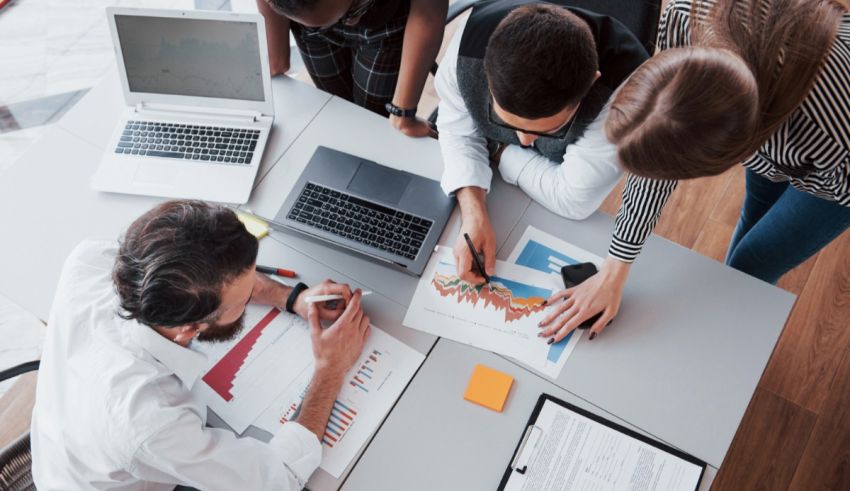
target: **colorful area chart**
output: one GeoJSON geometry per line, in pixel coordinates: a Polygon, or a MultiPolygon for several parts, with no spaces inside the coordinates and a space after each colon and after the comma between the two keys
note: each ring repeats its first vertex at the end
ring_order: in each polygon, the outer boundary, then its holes
{"type": "Polygon", "coordinates": [[[537,360],[544,360],[549,347],[545,339],[539,338],[539,323],[546,315],[544,301],[549,298],[556,283],[550,276],[535,270],[496,260],[495,273],[488,284],[477,285],[465,282],[460,279],[451,249],[444,247],[438,247],[421,277],[404,321],[405,326],[479,348],[515,358],[531,365],[537,360]]]}
{"type": "Polygon", "coordinates": [[[480,300],[485,308],[492,308],[499,311],[504,311],[505,322],[510,322],[543,310],[543,302],[548,298],[550,290],[505,279],[497,276],[492,276],[490,284],[472,285],[462,280],[457,275],[447,275],[439,271],[455,270],[455,265],[442,262],[431,283],[442,297],[455,297],[458,303],[466,302],[476,306],[480,300]]]}

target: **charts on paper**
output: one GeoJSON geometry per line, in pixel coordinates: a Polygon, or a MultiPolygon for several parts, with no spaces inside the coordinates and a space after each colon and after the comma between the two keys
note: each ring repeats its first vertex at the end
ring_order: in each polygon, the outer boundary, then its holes
{"type": "Polygon", "coordinates": [[[438,248],[432,257],[420,281],[404,322],[406,326],[484,349],[515,357],[529,364],[545,356],[549,346],[536,335],[539,331],[537,325],[545,315],[543,303],[551,294],[557,283],[547,275],[541,272],[498,261],[491,283],[484,285],[472,285],[461,280],[457,276],[455,263],[451,251],[445,248],[438,248]]]}
{"type": "MultiPolygon", "coordinates": [[[[273,309],[251,305],[246,310],[245,331],[238,340],[225,345],[212,345],[205,351],[212,361],[210,367],[193,388],[193,395],[209,407],[239,434],[252,425],[272,433],[283,424],[296,420],[313,374],[314,362],[308,324],[299,317],[273,309]]],[[[343,386],[334,404],[322,441],[324,449],[321,467],[338,478],[381,422],[424,360],[424,356],[372,325],[372,330],[359,360],[346,375],[343,386]]]]}
{"type": "MultiPolygon", "coordinates": [[[[323,451],[322,468],[335,477],[340,477],[362,446],[376,429],[416,371],[425,357],[378,329],[373,329],[361,357],[346,375],[345,382],[333,405],[331,413],[322,438],[323,451]]],[[[287,387],[253,423],[257,427],[273,433],[282,425],[297,420],[310,382],[311,371],[303,373],[287,387]]]]}
{"type": "MultiPolygon", "coordinates": [[[[560,271],[563,266],[592,261],[599,269],[602,264],[602,258],[533,227],[528,227],[507,260],[515,264],[553,275],[563,288],[560,271]]],[[[545,362],[539,369],[547,375],[553,378],[557,378],[582,335],[582,330],[575,330],[560,341],[551,345],[547,353],[545,362]]]]}

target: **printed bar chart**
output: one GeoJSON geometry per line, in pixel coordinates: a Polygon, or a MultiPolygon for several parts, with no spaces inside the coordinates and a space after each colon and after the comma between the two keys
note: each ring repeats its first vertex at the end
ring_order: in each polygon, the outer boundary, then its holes
{"type": "MultiPolygon", "coordinates": [[[[532,227],[528,227],[508,260],[518,265],[537,270],[544,273],[556,275],[558,283],[562,284],[561,273],[561,268],[567,265],[573,265],[585,262],[591,262],[600,267],[602,261],[599,257],[561,240],[544,233],[532,227]]],[[[558,342],[550,346],[547,354],[546,363],[542,370],[552,377],[557,377],[581,335],[581,331],[574,330],[558,342]]]]}
{"type": "Polygon", "coordinates": [[[277,309],[272,309],[232,349],[202,377],[202,380],[226,401],[230,402],[233,398],[232,390],[235,384],[236,376],[247,360],[249,355],[265,330],[281,311],[277,309]]]}

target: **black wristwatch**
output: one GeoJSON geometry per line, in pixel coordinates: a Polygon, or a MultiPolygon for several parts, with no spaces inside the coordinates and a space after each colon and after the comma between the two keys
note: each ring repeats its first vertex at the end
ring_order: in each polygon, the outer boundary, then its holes
{"type": "Polygon", "coordinates": [[[308,286],[302,282],[295,285],[287,298],[285,306],[285,310],[290,313],[294,313],[294,305],[298,297],[303,291],[308,289],[308,286]]]}
{"type": "Polygon", "coordinates": [[[399,117],[406,118],[412,118],[416,117],[417,108],[408,109],[404,109],[399,107],[395,105],[391,102],[386,102],[385,108],[389,114],[399,117]]]}

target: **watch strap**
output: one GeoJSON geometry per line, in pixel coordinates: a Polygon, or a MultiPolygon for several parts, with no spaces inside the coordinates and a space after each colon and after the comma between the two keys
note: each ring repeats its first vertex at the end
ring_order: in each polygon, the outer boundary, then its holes
{"type": "Polygon", "coordinates": [[[295,285],[287,298],[285,306],[285,310],[290,313],[294,313],[294,305],[298,297],[304,290],[308,289],[308,286],[302,282],[300,282],[295,285]]]}
{"type": "Polygon", "coordinates": [[[399,117],[406,118],[414,118],[416,115],[417,109],[416,107],[408,109],[401,108],[397,106],[391,102],[386,102],[385,108],[389,114],[399,117]]]}

